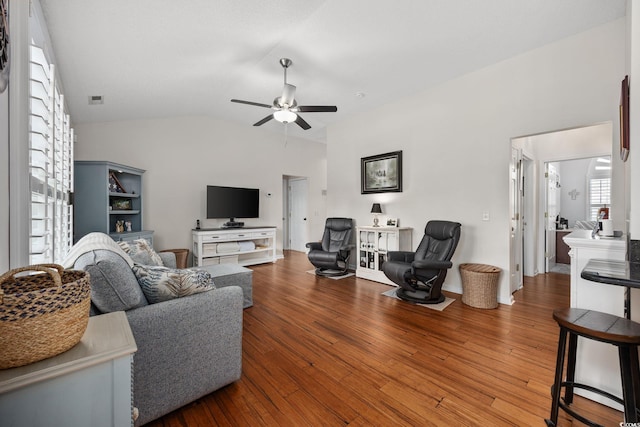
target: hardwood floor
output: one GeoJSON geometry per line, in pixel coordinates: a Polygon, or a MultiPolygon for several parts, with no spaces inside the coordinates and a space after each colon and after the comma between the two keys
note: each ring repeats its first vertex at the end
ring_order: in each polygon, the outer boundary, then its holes
{"type": "MultiPolygon", "coordinates": [[[[515,294],[516,303],[511,306],[501,305],[495,310],[476,309],[462,304],[458,294],[446,294],[457,299],[443,313],[380,295],[390,287],[379,283],[353,277],[340,280],[322,278],[306,273],[312,267],[303,253],[285,252],[285,259],[273,264],[254,266],[254,307],[244,310],[243,374],[240,380],[147,425],[154,427],[199,426],[493,426],[543,426],[550,409],[550,387],[553,380],[558,328],[551,316],[553,309],[569,305],[569,276],[551,273],[526,280],[524,289],[515,294]]],[[[616,426],[623,420],[620,412],[579,397],[573,404],[586,415],[606,426],[616,426]]],[[[573,421],[561,412],[559,426],[571,426],[573,421]]],[[[459,279],[458,270],[450,273],[459,279]]]]}

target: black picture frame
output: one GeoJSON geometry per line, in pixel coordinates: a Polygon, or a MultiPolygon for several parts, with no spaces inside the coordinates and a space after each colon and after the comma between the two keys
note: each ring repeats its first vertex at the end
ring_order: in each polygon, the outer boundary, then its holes
{"type": "Polygon", "coordinates": [[[361,158],[361,194],[389,192],[402,192],[402,151],[395,151],[388,153],[370,156],[361,158]]]}
{"type": "Polygon", "coordinates": [[[629,78],[627,74],[621,83],[620,112],[619,110],[620,118],[620,156],[622,161],[626,161],[628,158],[630,147],[630,133],[629,126],[630,128],[629,117],[629,78]]]}

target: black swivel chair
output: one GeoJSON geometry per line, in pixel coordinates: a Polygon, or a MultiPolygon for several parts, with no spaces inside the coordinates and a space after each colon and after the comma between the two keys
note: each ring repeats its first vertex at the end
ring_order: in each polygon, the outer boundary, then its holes
{"type": "Polygon", "coordinates": [[[389,252],[387,260],[382,266],[383,272],[390,280],[400,286],[395,293],[401,299],[417,303],[436,304],[444,301],[445,297],[440,291],[448,270],[452,265],[451,259],[457,246],[460,236],[461,223],[446,221],[429,221],[425,228],[425,233],[418,247],[416,252],[400,251],[389,252]]]}
{"type": "Polygon", "coordinates": [[[306,247],[310,249],[308,256],[309,261],[316,267],[316,274],[324,276],[336,276],[345,274],[348,269],[348,259],[352,250],[355,245],[351,244],[351,238],[353,226],[353,220],[350,218],[327,218],[322,239],[320,242],[311,242],[306,244],[306,247]]]}

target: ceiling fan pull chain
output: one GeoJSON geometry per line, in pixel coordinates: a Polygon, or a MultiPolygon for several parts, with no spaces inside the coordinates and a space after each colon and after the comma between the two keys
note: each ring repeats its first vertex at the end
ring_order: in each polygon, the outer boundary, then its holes
{"type": "Polygon", "coordinates": [[[285,142],[284,146],[286,149],[288,142],[288,123],[285,123],[285,133],[284,131],[285,137],[285,142]]]}

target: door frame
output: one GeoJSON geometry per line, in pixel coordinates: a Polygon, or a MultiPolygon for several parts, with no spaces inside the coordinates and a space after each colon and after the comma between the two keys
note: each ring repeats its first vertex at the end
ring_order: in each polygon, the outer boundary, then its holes
{"type": "MultiPolygon", "coordinates": [[[[283,193],[282,204],[283,202],[282,211],[282,231],[283,229],[282,237],[283,239],[282,244],[283,250],[291,250],[291,236],[292,224],[290,220],[290,210],[291,202],[290,181],[303,180],[307,182],[307,218],[308,216],[309,203],[308,196],[309,198],[308,189],[308,177],[299,176],[283,175],[282,180],[282,187],[283,193]]],[[[304,231],[308,234],[308,229],[304,231]]],[[[306,226],[308,228],[308,220],[306,226]]]]}

